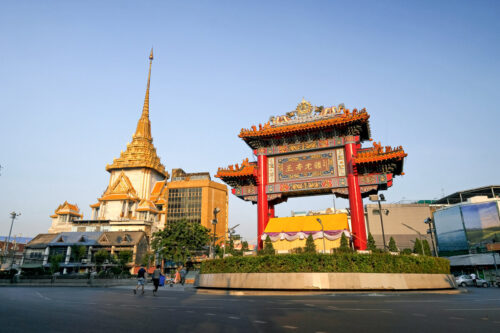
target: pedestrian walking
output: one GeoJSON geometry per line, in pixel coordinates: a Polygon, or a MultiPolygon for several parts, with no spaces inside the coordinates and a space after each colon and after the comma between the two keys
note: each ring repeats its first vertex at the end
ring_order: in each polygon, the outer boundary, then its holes
{"type": "Polygon", "coordinates": [[[478,287],[477,286],[477,279],[476,274],[472,273],[471,276],[471,278],[473,282],[474,286],[478,287]]]}
{"type": "Polygon", "coordinates": [[[179,266],[176,270],[175,274],[174,283],[179,283],[181,279],[180,274],[180,268],[179,266]]]}
{"type": "Polygon", "coordinates": [[[133,291],[135,295],[140,285],[142,288],[142,295],[144,295],[144,287],[146,275],[146,270],[144,267],[144,265],[141,265],[141,267],[138,272],[137,277],[138,279],[136,288],[133,291]]]}
{"type": "Polygon", "coordinates": [[[161,266],[159,265],[157,265],[155,270],[154,271],[152,276],[152,280],[154,285],[153,295],[156,296],[156,292],[158,291],[158,287],[160,282],[161,272],[161,266]]]}
{"type": "Polygon", "coordinates": [[[182,265],[179,274],[180,272],[180,281],[181,285],[184,285],[185,281],[185,276],[186,278],[187,272],[186,270],[182,265]]]}

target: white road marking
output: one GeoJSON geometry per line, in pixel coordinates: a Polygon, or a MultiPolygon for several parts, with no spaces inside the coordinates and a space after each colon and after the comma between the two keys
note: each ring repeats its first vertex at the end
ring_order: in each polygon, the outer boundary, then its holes
{"type": "Polygon", "coordinates": [[[265,324],[268,322],[258,320],[254,320],[253,322],[259,324],[265,324]]]}
{"type": "Polygon", "coordinates": [[[52,300],[50,298],[45,296],[38,292],[35,292],[39,297],[45,300],[50,300],[48,301],[52,300]]]}
{"type": "Polygon", "coordinates": [[[485,311],[500,310],[500,308],[460,308],[456,309],[443,309],[446,311],[485,311]]]}
{"type": "Polygon", "coordinates": [[[231,319],[238,320],[241,318],[234,316],[229,316],[228,318],[231,319]]]}
{"type": "Polygon", "coordinates": [[[485,320],[485,321],[490,319],[487,317],[482,317],[481,320],[485,320]]]}
{"type": "Polygon", "coordinates": [[[286,325],[281,327],[284,327],[282,328],[293,329],[297,329],[298,327],[286,325]]]}

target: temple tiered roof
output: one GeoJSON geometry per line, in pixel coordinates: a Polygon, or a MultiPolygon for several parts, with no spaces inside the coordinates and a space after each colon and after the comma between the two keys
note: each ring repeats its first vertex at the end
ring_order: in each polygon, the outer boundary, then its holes
{"type": "Polygon", "coordinates": [[[82,218],[84,214],[80,214],[80,210],[76,204],[71,204],[66,201],[63,204],[59,205],[54,214],[49,217],[54,218],[55,218],[59,215],[69,215],[76,216],[82,218]]]}
{"type": "Polygon", "coordinates": [[[125,152],[121,152],[120,157],[114,159],[112,164],[105,167],[107,171],[119,169],[134,168],[139,168],[143,167],[152,169],[163,175],[167,178],[169,177],[156,152],[151,134],[151,126],[149,118],[149,94],[150,86],[151,68],[153,57],[153,51],[151,49],[149,70],[146,93],[141,117],[138,122],[136,131],[132,138],[132,142],[127,144],[127,148],[125,152]]]}

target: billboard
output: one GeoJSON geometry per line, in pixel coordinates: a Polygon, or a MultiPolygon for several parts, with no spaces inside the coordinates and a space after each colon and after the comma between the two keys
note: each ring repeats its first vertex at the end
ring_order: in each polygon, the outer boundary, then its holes
{"type": "Polygon", "coordinates": [[[463,205],[461,208],[463,220],[465,227],[467,238],[471,246],[480,246],[484,247],[484,244],[494,242],[500,242],[500,221],[497,202],[486,202],[477,204],[463,205]]]}
{"type": "Polygon", "coordinates": [[[434,213],[434,218],[439,254],[442,255],[446,255],[450,252],[461,252],[465,253],[468,252],[468,245],[465,231],[463,226],[460,206],[451,207],[439,210],[434,213]]]}

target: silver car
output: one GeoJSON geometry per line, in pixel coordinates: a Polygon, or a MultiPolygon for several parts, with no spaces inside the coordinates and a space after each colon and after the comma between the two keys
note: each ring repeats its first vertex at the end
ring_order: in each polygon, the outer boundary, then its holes
{"type": "MultiPolygon", "coordinates": [[[[457,285],[464,287],[469,286],[474,286],[474,284],[473,280],[470,275],[461,275],[457,277],[456,276],[456,281],[457,285]]],[[[489,283],[485,280],[480,278],[476,278],[476,286],[481,287],[485,287],[483,288],[489,287],[489,283]]]]}

